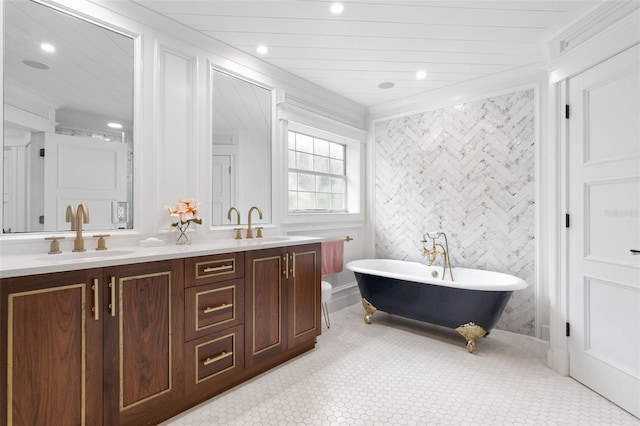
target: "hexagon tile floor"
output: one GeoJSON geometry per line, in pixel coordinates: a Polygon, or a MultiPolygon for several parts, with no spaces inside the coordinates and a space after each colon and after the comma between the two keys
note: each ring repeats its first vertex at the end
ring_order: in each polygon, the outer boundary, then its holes
{"type": "Polygon", "coordinates": [[[640,425],[640,420],[570,378],[558,375],[545,365],[547,343],[525,336],[494,329],[488,338],[478,340],[475,354],[469,354],[465,348],[464,340],[453,330],[407,320],[381,312],[375,313],[371,326],[363,322],[364,311],[359,303],[331,314],[331,329],[324,328],[315,349],[279,367],[210,400],[164,423],[165,426],[244,425],[559,425],[640,425]]]}

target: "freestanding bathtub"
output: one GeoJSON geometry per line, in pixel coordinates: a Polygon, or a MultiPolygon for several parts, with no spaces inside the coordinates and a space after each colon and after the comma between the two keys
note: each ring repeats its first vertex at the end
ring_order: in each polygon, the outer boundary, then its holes
{"type": "Polygon", "coordinates": [[[354,272],[360,292],[363,298],[363,306],[366,312],[365,322],[370,324],[373,313],[377,310],[421,321],[456,329],[467,341],[467,350],[472,353],[476,350],[475,340],[488,334],[498,321],[513,291],[526,288],[527,284],[522,279],[502,273],[463,268],[452,268],[455,281],[451,280],[449,270],[444,271],[441,266],[428,266],[415,262],[384,259],[365,259],[349,262],[345,267],[354,272]]]}

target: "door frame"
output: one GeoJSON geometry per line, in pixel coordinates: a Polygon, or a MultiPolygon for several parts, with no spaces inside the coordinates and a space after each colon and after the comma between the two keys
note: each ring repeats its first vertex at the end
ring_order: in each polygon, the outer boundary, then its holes
{"type": "Polygon", "coordinates": [[[548,65],[549,77],[549,131],[548,138],[550,142],[549,183],[549,231],[551,237],[546,257],[549,262],[550,343],[547,355],[547,365],[563,376],[569,376],[569,359],[568,338],[566,334],[566,325],[568,321],[569,292],[568,249],[568,230],[565,226],[565,214],[569,213],[568,138],[568,124],[565,118],[565,106],[568,102],[567,80],[639,43],[640,35],[637,24],[640,19],[640,10],[636,10],[615,24],[583,43],[548,65]]]}

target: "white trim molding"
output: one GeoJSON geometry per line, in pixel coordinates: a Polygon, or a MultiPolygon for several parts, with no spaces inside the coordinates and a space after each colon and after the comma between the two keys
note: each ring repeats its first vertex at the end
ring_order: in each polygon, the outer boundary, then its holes
{"type": "MultiPolygon", "coordinates": [[[[619,53],[640,42],[640,9],[636,8],[633,12],[628,14],[618,22],[605,29],[599,34],[588,40],[549,63],[546,67],[550,74],[550,84],[557,83],[581,72],[619,53]]],[[[636,3],[639,8],[640,3],[636,3]]]]}
{"type": "Polygon", "coordinates": [[[319,107],[314,108],[311,104],[307,103],[303,104],[292,100],[293,99],[290,95],[286,95],[286,99],[277,104],[277,118],[280,120],[290,121],[342,137],[352,139],[362,143],[366,142],[367,138],[367,131],[360,127],[346,116],[339,116],[340,118],[335,114],[327,115],[319,113],[319,107]]]}
{"type": "MultiPolygon", "coordinates": [[[[558,188],[559,191],[548,193],[550,232],[558,237],[549,243],[546,258],[549,263],[550,341],[547,357],[548,366],[560,374],[569,376],[569,362],[568,339],[566,335],[566,326],[568,319],[568,232],[564,225],[565,215],[568,211],[567,126],[564,116],[564,106],[567,102],[567,79],[580,73],[608,59],[640,42],[640,9],[634,7],[632,12],[586,40],[550,63],[546,67],[549,72],[549,122],[548,137],[550,149],[548,163],[549,188],[558,188]]],[[[593,33],[581,22],[576,24],[576,28],[593,33]]],[[[576,39],[582,39],[579,34],[566,30],[576,39]]]]}
{"type": "Polygon", "coordinates": [[[542,63],[537,63],[528,66],[450,86],[449,86],[368,108],[369,122],[374,122],[396,118],[456,105],[531,88],[531,83],[547,78],[542,63]]]}
{"type": "Polygon", "coordinates": [[[558,33],[549,40],[549,45],[550,59],[554,60],[561,56],[565,56],[571,51],[600,32],[614,31],[619,30],[612,24],[620,25],[625,17],[629,17],[640,7],[640,3],[634,0],[623,0],[621,1],[606,1],[601,3],[595,7],[588,13],[558,33]]]}

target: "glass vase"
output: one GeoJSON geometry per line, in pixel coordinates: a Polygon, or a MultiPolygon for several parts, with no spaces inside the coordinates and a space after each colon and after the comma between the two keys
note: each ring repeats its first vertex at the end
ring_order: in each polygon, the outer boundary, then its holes
{"type": "Polygon", "coordinates": [[[184,224],[179,224],[175,225],[176,228],[178,232],[178,236],[176,240],[175,244],[180,245],[186,245],[191,244],[191,240],[188,231],[191,222],[187,222],[184,224]]]}

